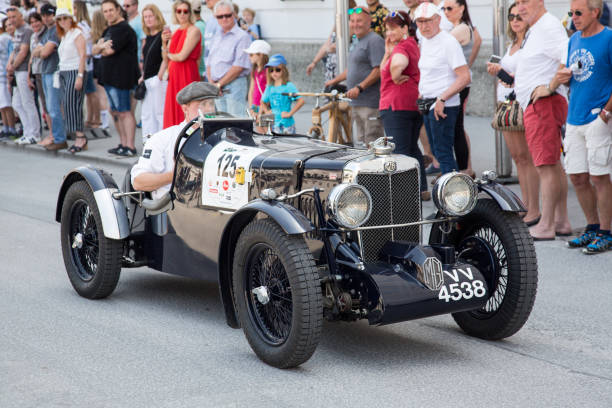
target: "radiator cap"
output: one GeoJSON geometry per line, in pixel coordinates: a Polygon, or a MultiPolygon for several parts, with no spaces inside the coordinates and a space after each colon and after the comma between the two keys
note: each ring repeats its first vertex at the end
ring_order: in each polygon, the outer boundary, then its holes
{"type": "Polygon", "coordinates": [[[392,137],[381,137],[372,142],[369,145],[369,149],[377,156],[384,156],[392,154],[392,153],[395,148],[395,144],[388,140],[392,140],[392,137]]]}

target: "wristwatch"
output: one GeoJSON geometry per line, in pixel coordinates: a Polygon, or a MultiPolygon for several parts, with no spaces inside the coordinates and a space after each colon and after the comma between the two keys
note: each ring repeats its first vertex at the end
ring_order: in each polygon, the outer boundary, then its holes
{"type": "Polygon", "coordinates": [[[612,112],[605,110],[607,109],[602,109],[602,111],[604,115],[607,118],[605,119],[610,119],[612,116],[612,112]]]}
{"type": "Polygon", "coordinates": [[[446,102],[446,100],[440,97],[438,97],[439,100],[444,103],[446,102]]]}
{"type": "Polygon", "coordinates": [[[357,86],[356,84],[356,88],[361,92],[365,91],[364,90],[362,86],[358,84],[357,86]]]}
{"type": "Polygon", "coordinates": [[[84,74],[79,72],[77,75],[79,78],[83,78],[84,76],[84,74]]]}

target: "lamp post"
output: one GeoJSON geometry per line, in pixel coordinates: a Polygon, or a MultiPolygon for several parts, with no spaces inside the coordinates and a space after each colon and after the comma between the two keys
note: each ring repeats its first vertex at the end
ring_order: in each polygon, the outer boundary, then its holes
{"type": "Polygon", "coordinates": [[[338,58],[338,73],[342,73],[347,68],[348,50],[349,40],[350,42],[348,23],[348,0],[336,0],[335,5],[335,17],[336,39],[336,51],[338,58]]]}
{"type": "MultiPolygon", "coordinates": [[[[496,167],[496,172],[498,176],[498,181],[502,183],[516,183],[517,179],[511,176],[512,172],[512,162],[511,157],[503,136],[502,132],[495,130],[495,137],[496,167]]],[[[505,0],[493,0],[493,53],[500,56],[504,54],[507,39],[505,34],[506,22],[505,16],[506,14],[506,7],[505,0]]],[[[497,85],[494,88],[494,103],[497,104],[497,85]]]]}

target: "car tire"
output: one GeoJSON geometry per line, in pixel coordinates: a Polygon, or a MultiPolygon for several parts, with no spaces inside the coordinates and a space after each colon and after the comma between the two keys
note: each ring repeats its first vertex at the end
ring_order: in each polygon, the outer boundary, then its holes
{"type": "MultiPolygon", "coordinates": [[[[462,243],[472,237],[477,237],[485,241],[495,254],[494,258],[499,272],[493,279],[495,286],[485,306],[481,309],[453,314],[454,321],[469,335],[488,340],[499,340],[513,335],[525,324],[532,310],[536,297],[538,277],[537,272],[537,261],[533,241],[525,224],[518,214],[501,210],[497,203],[489,199],[481,199],[471,213],[460,218],[447,239],[447,243],[452,244],[458,249],[458,255],[461,260],[462,243]]],[[[433,227],[429,243],[440,243],[442,237],[440,228],[433,227]]],[[[488,282],[490,277],[485,276],[488,282]]]]}
{"type": "Polygon", "coordinates": [[[61,242],[64,261],[68,276],[73,287],[80,296],[91,299],[98,299],[107,297],[113,292],[117,285],[120,276],[123,241],[110,239],[104,236],[101,218],[97,205],[90,187],[86,181],[78,181],[70,186],[63,201],[61,217],[61,242]],[[82,235],[77,241],[77,234],[82,235]]]}
{"type": "Polygon", "coordinates": [[[247,225],[239,237],[235,251],[233,267],[233,294],[238,320],[252,349],[261,360],[272,366],[279,368],[288,368],[297,366],[308,360],[315,351],[321,335],[323,314],[321,288],[318,274],[313,257],[303,237],[299,235],[287,235],[272,219],[258,219],[247,225]],[[263,304],[252,290],[264,287],[269,296],[269,301],[263,304]]]}

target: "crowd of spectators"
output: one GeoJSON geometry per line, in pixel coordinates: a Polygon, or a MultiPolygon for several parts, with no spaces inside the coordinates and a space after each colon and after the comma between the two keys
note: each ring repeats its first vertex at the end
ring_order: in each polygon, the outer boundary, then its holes
{"type": "MultiPolygon", "coordinates": [[[[564,28],[561,21],[546,11],[544,0],[519,0],[509,7],[507,16],[509,47],[501,60],[487,63],[487,71],[498,78],[498,103],[509,103],[515,99],[520,110],[522,130],[508,128],[503,134],[518,170],[521,192],[527,210],[523,215],[533,240],[549,240],[572,234],[567,209],[568,173],[588,223],[584,233],[567,243],[571,247],[580,247],[589,254],[602,252],[612,248],[611,222],[612,218],[612,121],[612,30],[608,29],[609,10],[601,0],[570,0],[571,27],[564,28]]],[[[397,151],[418,159],[421,169],[421,197],[429,199],[425,174],[460,171],[474,177],[471,162],[469,137],[465,131],[463,119],[471,81],[471,68],[477,57],[482,40],[471,20],[466,0],[448,0],[438,1],[404,0],[407,10],[390,12],[378,0],[367,0],[367,6],[356,5],[349,10],[349,27],[352,38],[346,72],[334,72],[334,62],[326,72],[326,87],[345,83],[355,123],[354,140],[357,145],[367,144],[383,133],[378,127],[381,121],[386,135],[394,138],[397,151]],[[419,138],[426,155],[418,147],[419,138]],[[427,161],[433,162],[426,170],[427,161]]],[[[333,32],[306,70],[308,76],[320,60],[333,51],[334,37],[333,32]]]]}
{"type": "MultiPolygon", "coordinates": [[[[228,0],[177,0],[172,3],[172,31],[158,7],[153,3],[140,6],[137,0],[103,0],[99,7],[90,6],[83,0],[74,0],[72,9],[58,8],[52,3],[13,0],[5,9],[0,36],[0,109],[3,127],[0,136],[3,140],[12,139],[18,144],[39,144],[51,151],[67,149],[72,153],[78,153],[88,148],[85,130],[89,128],[108,128],[112,119],[119,136],[118,145],[109,150],[110,154],[129,157],[137,156],[135,136],[137,126],[142,127],[143,140],[163,129],[183,122],[184,114],[175,97],[180,90],[193,81],[210,81],[224,93],[218,102],[218,109],[236,115],[246,115],[251,65],[247,51],[252,41],[261,39],[261,28],[254,21],[256,11],[246,8],[240,17],[238,7],[228,0]],[[201,17],[201,9],[204,4],[214,15],[206,23],[201,17]],[[135,114],[140,99],[141,103],[139,118],[135,114]],[[73,139],[74,143],[69,148],[67,139],[73,139]]],[[[260,78],[266,76],[265,70],[260,69],[260,78]]]]}
{"type": "MultiPolygon", "coordinates": [[[[74,12],[45,3],[23,1],[7,8],[0,35],[0,110],[3,126],[1,135],[20,144],[40,143],[50,150],[66,149],[66,136],[74,136],[73,154],[88,148],[84,128],[107,125],[112,115],[119,135],[119,145],[108,152],[122,156],[135,156],[136,98],[142,99],[141,116],[143,138],[183,122],[185,114],[174,96],[193,81],[206,81],[218,88],[217,110],[240,116],[274,113],[277,133],[295,133],[294,115],[304,104],[291,80],[286,57],[272,53],[250,8],[241,11],[229,0],[174,0],[172,7],[173,32],[154,3],[145,5],[140,14],[138,0],[104,0],[90,21],[86,5],[75,0],[74,12]],[[213,13],[206,23],[200,18],[203,4],[213,13]],[[83,121],[83,97],[87,96],[87,121],[83,121]],[[42,140],[42,125],[50,130],[42,140]],[[16,129],[16,117],[20,119],[22,130],[16,129]]],[[[502,59],[487,64],[487,72],[498,79],[498,104],[516,100],[521,109],[523,129],[502,132],[518,171],[522,197],[527,209],[523,217],[534,240],[547,240],[572,233],[567,211],[568,173],[588,223],[585,232],[568,244],[595,254],[612,248],[612,185],[609,180],[612,169],[612,31],[607,26],[610,12],[602,0],[571,0],[566,26],[546,10],[544,0],[519,0],[508,8],[508,48],[502,59]]],[[[378,0],[367,0],[364,6],[349,0],[350,46],[346,71],[337,72],[335,29],[306,68],[309,76],[319,61],[325,59],[325,88],[345,86],[355,123],[353,142],[363,147],[384,133],[394,138],[398,151],[417,159],[421,170],[421,198],[430,199],[425,175],[460,171],[473,177],[469,138],[464,128],[464,115],[472,78],[471,70],[483,42],[471,19],[466,0],[404,0],[406,10],[391,11],[378,0]]]]}

